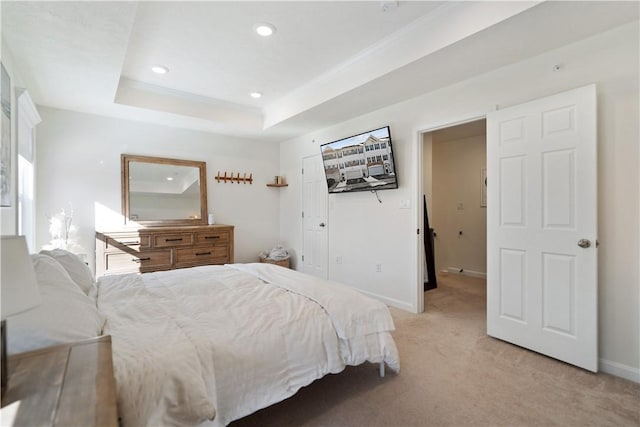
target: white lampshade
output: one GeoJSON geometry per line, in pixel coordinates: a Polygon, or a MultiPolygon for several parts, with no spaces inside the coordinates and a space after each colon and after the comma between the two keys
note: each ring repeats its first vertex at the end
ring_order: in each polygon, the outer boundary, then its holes
{"type": "Polygon", "coordinates": [[[41,301],[35,274],[31,258],[29,254],[24,236],[0,236],[0,304],[1,308],[0,316],[3,321],[8,317],[30,309],[40,304],[41,301]]]}

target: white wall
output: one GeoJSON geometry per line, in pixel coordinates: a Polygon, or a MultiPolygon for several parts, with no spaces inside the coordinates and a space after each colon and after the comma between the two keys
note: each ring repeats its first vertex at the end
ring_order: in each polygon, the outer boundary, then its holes
{"type": "Polygon", "coordinates": [[[431,226],[436,231],[435,246],[435,255],[436,271],[448,270],[449,268],[462,269],[469,273],[486,274],[486,226],[487,222],[486,207],[481,207],[481,168],[486,167],[486,135],[481,135],[445,141],[438,140],[435,131],[432,146],[432,172],[433,210],[431,226]],[[458,203],[462,203],[462,209],[458,208],[458,203]]]}
{"type": "Polygon", "coordinates": [[[113,228],[121,225],[121,172],[120,157],[121,153],[207,161],[208,210],[214,213],[217,223],[235,225],[235,260],[240,263],[257,261],[259,252],[278,244],[279,207],[278,203],[279,193],[265,186],[279,172],[278,148],[276,144],[266,144],[202,132],[167,127],[48,108],[38,107],[43,121],[38,127],[36,177],[36,209],[37,248],[50,241],[47,217],[72,204],[80,243],[89,255],[90,265],[94,266],[95,247],[94,236],[96,225],[101,229],[113,228]],[[213,179],[217,172],[253,173],[254,184],[218,183],[213,179]]]}
{"type": "Polygon", "coordinates": [[[597,83],[598,98],[599,178],[599,284],[600,354],[602,367],[610,372],[619,369],[617,374],[640,379],[640,287],[638,270],[639,246],[633,239],[640,235],[639,194],[636,187],[639,181],[638,126],[639,34],[637,21],[631,24],[405,102],[281,143],[280,158],[281,173],[287,175],[290,185],[281,197],[281,240],[294,248],[298,257],[302,254],[301,187],[300,165],[302,157],[319,153],[319,144],[388,124],[391,128],[400,189],[380,192],[383,203],[379,204],[374,195],[367,193],[329,195],[329,276],[372,294],[398,307],[416,311],[419,307],[417,278],[416,235],[418,192],[418,160],[415,155],[419,132],[466,116],[512,105],[588,84],[597,83]],[[411,209],[399,209],[402,199],[411,200],[411,209]],[[383,263],[382,273],[375,273],[375,263],[383,263]],[[342,256],[343,264],[335,264],[336,256],[342,256]],[[561,71],[553,71],[554,64],[561,64],[561,71]]]}

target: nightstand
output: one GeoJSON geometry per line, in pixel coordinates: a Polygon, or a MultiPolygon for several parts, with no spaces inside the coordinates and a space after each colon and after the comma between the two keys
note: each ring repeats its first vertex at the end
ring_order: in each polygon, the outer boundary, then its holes
{"type": "Polygon", "coordinates": [[[8,358],[8,385],[2,400],[2,420],[4,424],[15,406],[15,416],[12,426],[118,426],[117,404],[111,352],[111,336],[107,335],[87,340],[45,348],[13,355],[8,358]]]}

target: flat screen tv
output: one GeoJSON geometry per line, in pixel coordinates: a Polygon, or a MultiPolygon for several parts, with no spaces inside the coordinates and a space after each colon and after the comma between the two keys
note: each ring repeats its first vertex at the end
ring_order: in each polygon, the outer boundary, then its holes
{"type": "Polygon", "coordinates": [[[360,191],[369,191],[391,189],[397,189],[398,185],[389,125],[381,128],[369,131],[321,145],[321,151],[327,184],[329,193],[342,193],[360,191]]]}

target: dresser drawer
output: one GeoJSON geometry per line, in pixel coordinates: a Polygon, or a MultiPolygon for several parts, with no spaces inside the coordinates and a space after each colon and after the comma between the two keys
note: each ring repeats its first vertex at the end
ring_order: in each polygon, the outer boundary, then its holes
{"type": "Polygon", "coordinates": [[[133,234],[129,235],[111,236],[107,238],[107,250],[111,250],[116,249],[121,250],[125,250],[129,249],[137,251],[139,249],[150,248],[150,244],[151,240],[149,235],[144,235],[133,234]]]}
{"type": "Polygon", "coordinates": [[[228,231],[222,231],[212,230],[210,231],[200,232],[196,233],[195,242],[197,244],[227,244],[230,240],[228,231]]]}
{"type": "Polygon", "coordinates": [[[228,247],[226,246],[203,246],[205,247],[184,248],[176,249],[176,259],[175,261],[176,265],[196,265],[219,264],[223,264],[229,262],[228,247]]]}
{"type": "Polygon", "coordinates": [[[159,234],[153,234],[153,247],[156,248],[168,247],[185,246],[190,246],[194,244],[194,238],[193,233],[163,233],[159,234]]]}
{"type": "Polygon", "coordinates": [[[141,272],[159,269],[169,269],[172,264],[171,250],[153,250],[133,254],[120,251],[105,254],[105,272],[108,274],[140,271],[141,272]]]}

